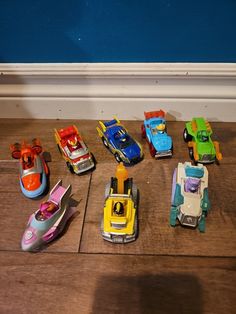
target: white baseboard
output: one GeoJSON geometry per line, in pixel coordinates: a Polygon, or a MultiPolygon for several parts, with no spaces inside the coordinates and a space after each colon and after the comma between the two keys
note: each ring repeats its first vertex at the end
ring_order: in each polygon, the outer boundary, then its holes
{"type": "Polygon", "coordinates": [[[209,64],[185,63],[120,63],[105,63],[101,64],[0,64],[0,114],[1,118],[82,119],[110,119],[115,114],[122,120],[126,119],[137,120],[143,119],[143,112],[163,108],[168,114],[168,120],[189,120],[194,116],[203,116],[212,121],[236,121],[236,64],[227,64],[213,63],[209,64]]]}

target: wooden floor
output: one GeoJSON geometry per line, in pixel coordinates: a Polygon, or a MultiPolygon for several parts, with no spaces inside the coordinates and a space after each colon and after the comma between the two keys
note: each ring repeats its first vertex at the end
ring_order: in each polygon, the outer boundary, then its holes
{"type": "Polygon", "coordinates": [[[128,170],[140,189],[139,228],[139,238],[134,243],[122,245],[105,242],[100,235],[100,225],[103,209],[105,185],[114,174],[117,165],[112,155],[105,149],[96,133],[97,121],[15,120],[0,119],[0,291],[0,313],[119,313],[185,313],[189,314],[202,313],[236,313],[236,261],[236,192],[236,123],[212,123],[214,138],[220,141],[224,158],[220,165],[209,165],[209,194],[212,206],[206,222],[206,233],[202,234],[197,230],[187,229],[180,226],[172,229],[169,225],[169,217],[172,174],[178,162],[189,160],[187,148],[182,139],[183,122],[168,122],[168,131],[174,141],[174,155],[172,159],[155,160],[149,155],[147,143],[140,136],[140,122],[124,122],[131,134],[143,144],[145,156],[143,161],[128,170]],[[51,159],[49,163],[51,188],[60,178],[65,185],[72,183],[73,201],[76,213],[70,221],[63,235],[41,252],[32,254],[21,252],[20,241],[28,218],[42,200],[30,200],[25,198],[20,191],[18,179],[18,162],[10,158],[9,144],[30,139],[34,137],[40,138],[45,151],[50,153],[51,159]],[[94,172],[79,176],[70,174],[56,147],[52,129],[70,125],[76,123],[85,141],[97,160],[97,166],[94,172]]]}

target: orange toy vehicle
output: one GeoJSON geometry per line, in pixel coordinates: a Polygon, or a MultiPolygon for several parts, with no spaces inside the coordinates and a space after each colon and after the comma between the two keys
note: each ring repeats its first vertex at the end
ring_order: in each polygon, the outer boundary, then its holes
{"type": "Polygon", "coordinates": [[[26,197],[31,198],[36,198],[44,193],[47,187],[47,182],[49,171],[46,163],[43,157],[42,152],[42,148],[39,140],[33,138],[32,145],[26,144],[24,141],[22,144],[16,143],[10,146],[11,152],[14,159],[20,159],[20,184],[22,192],[26,197]]]}
{"type": "Polygon", "coordinates": [[[55,138],[58,148],[68,167],[71,173],[80,174],[95,167],[93,155],[89,151],[78,131],[75,125],[58,130],[55,129],[55,138]]]}

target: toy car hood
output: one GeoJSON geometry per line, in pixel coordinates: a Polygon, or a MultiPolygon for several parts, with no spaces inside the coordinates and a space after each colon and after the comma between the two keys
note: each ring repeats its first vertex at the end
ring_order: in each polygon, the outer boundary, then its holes
{"type": "Polygon", "coordinates": [[[165,132],[161,133],[158,132],[154,137],[153,135],[152,141],[153,145],[157,152],[158,151],[163,151],[170,150],[172,147],[172,140],[170,136],[165,132]]]}
{"type": "Polygon", "coordinates": [[[130,159],[137,157],[139,157],[141,153],[141,150],[139,146],[135,141],[133,144],[128,146],[129,147],[123,148],[121,148],[121,150],[125,156],[126,156],[130,159]]]}

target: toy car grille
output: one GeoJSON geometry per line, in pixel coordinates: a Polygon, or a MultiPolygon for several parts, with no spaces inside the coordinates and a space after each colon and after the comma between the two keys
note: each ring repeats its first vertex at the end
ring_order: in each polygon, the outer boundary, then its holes
{"type": "Polygon", "coordinates": [[[207,161],[212,160],[212,155],[210,154],[204,154],[201,159],[203,161],[207,161]]]}
{"type": "Polygon", "coordinates": [[[113,223],[112,221],[111,225],[113,228],[118,229],[122,229],[126,227],[126,223],[113,223]]]}
{"type": "Polygon", "coordinates": [[[185,225],[195,227],[197,224],[197,219],[198,219],[197,217],[189,216],[187,216],[187,215],[183,217],[182,224],[185,225]]]}
{"type": "Polygon", "coordinates": [[[79,164],[79,168],[80,170],[85,169],[90,166],[91,162],[90,164],[90,160],[86,160],[85,162],[79,164]]]}

